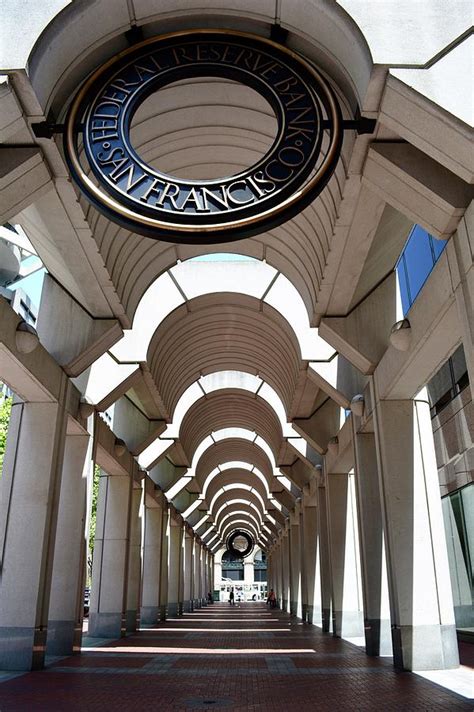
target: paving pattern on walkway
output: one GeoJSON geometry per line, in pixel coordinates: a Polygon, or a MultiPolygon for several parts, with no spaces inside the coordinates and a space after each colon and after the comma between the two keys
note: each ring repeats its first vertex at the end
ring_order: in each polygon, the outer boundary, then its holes
{"type": "Polygon", "coordinates": [[[230,608],[227,604],[215,604],[116,641],[88,639],[81,655],[50,660],[45,670],[22,675],[0,683],[0,712],[119,712],[209,710],[233,710],[237,712],[288,712],[374,710],[385,712],[447,710],[473,710],[473,703],[410,673],[396,673],[389,659],[370,658],[354,646],[324,634],[316,627],[302,624],[278,611],[269,611],[261,604],[248,603],[230,608]]]}

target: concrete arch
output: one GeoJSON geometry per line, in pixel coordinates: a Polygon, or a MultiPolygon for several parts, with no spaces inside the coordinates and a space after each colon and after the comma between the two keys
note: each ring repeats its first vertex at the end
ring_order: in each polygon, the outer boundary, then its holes
{"type": "Polygon", "coordinates": [[[150,343],[146,359],[167,411],[173,414],[182,392],[204,374],[222,371],[237,371],[258,375],[275,390],[284,405],[286,413],[290,412],[301,366],[301,353],[294,332],[287,321],[273,308],[268,306],[262,314],[259,301],[252,297],[220,293],[218,304],[208,295],[198,297],[175,309],[159,326],[150,343]]]}
{"type": "Polygon", "coordinates": [[[266,454],[257,444],[241,438],[234,438],[218,442],[210,446],[201,457],[196,468],[196,481],[202,492],[210,472],[226,461],[241,461],[249,463],[249,466],[255,466],[264,476],[269,489],[271,488],[273,475],[273,468],[266,454]]]}
{"type": "MultiPolygon", "coordinates": [[[[174,2],[172,9],[166,4],[150,12],[150,4],[144,0],[134,0],[132,13],[131,6],[124,0],[100,0],[96,2],[82,2],[79,7],[65,1],[56,3],[52,11],[48,5],[35,18],[38,35],[34,47],[26,45],[21,47],[23,63],[28,58],[31,81],[36,90],[42,89],[41,97],[44,109],[51,108],[64,99],[84,77],[107,57],[128,46],[123,33],[135,23],[142,28],[146,38],[164,31],[173,31],[190,25],[213,27],[234,27],[237,11],[239,28],[266,36],[269,26],[275,23],[275,8],[271,2],[256,7],[247,5],[238,8],[228,0],[222,0],[217,8],[204,11],[206,18],[203,24],[202,6],[194,2],[174,2]],[[70,51],[66,55],[63,48],[70,51]]],[[[353,101],[362,101],[366,90],[371,68],[370,52],[363,34],[345,10],[338,5],[322,5],[312,0],[309,4],[297,0],[289,6],[283,5],[279,12],[279,19],[283,27],[291,29],[288,45],[299,48],[320,64],[346,91],[353,101]]]]}
{"type": "MultiPolygon", "coordinates": [[[[166,16],[166,31],[181,29],[184,16],[186,26],[202,26],[202,7],[190,8],[188,3],[180,3],[163,14],[159,11],[151,15],[146,0],[136,0],[132,19],[126,0],[98,0],[93,3],[82,2],[80,12],[75,3],[54,17],[39,38],[29,60],[30,80],[44,112],[61,119],[71,95],[90,72],[115,53],[126,48],[125,31],[137,23],[146,38],[162,32],[166,16]]],[[[297,286],[313,324],[317,323],[317,299],[337,217],[354,138],[347,134],[337,169],[324,194],[292,221],[270,232],[235,245],[219,247],[219,251],[239,252],[258,259],[265,259],[297,286]]],[[[193,91],[193,105],[189,105],[189,87],[183,85],[174,99],[176,111],[200,110],[204,105],[211,105],[208,128],[211,134],[220,136],[220,149],[209,154],[206,135],[198,138],[192,128],[176,127],[178,123],[152,120],[163,115],[153,111],[137,130],[137,142],[152,161],[158,149],[163,162],[173,169],[180,151],[175,150],[184,143],[193,144],[192,164],[206,166],[212,159],[221,164],[224,174],[233,173],[236,161],[245,163],[252,158],[252,153],[271,132],[272,119],[266,107],[257,106],[254,99],[245,99],[231,118],[238,126],[229,126],[210,90],[193,91]],[[164,135],[152,139],[147,127],[163,126],[164,135]],[[248,135],[248,111],[259,117],[251,123],[257,134],[248,135]]],[[[370,53],[362,35],[348,15],[338,6],[316,5],[308,15],[307,3],[298,0],[291,4],[291,10],[281,8],[278,21],[292,29],[286,44],[321,65],[338,93],[345,115],[352,116],[357,106],[363,106],[371,71],[370,53]]],[[[217,248],[173,247],[158,241],[153,243],[118,227],[101,216],[81,198],[80,204],[123,308],[122,323],[131,322],[138,304],[145,291],[154,280],[178,261],[200,254],[215,252],[217,248]]],[[[262,5],[259,10],[239,7],[239,27],[266,36],[276,19],[273,7],[262,5]]],[[[235,5],[223,0],[219,9],[206,12],[206,26],[233,27],[234,23],[235,5]]]]}
{"type": "Polygon", "coordinates": [[[256,512],[260,527],[263,523],[265,512],[265,508],[260,499],[255,493],[238,486],[230,485],[229,489],[215,495],[210,505],[211,516],[213,517],[215,526],[218,526],[223,511],[226,510],[226,514],[234,510],[226,509],[238,503],[247,508],[249,512],[256,512]]]}
{"type": "Polygon", "coordinates": [[[225,427],[237,427],[251,429],[263,438],[269,445],[277,462],[279,457],[279,452],[283,439],[283,435],[280,423],[275,414],[263,399],[234,389],[227,389],[212,393],[208,396],[202,398],[191,407],[183,419],[179,434],[179,440],[190,462],[200,443],[215,430],[225,427]]]}
{"type": "Polygon", "coordinates": [[[255,493],[265,510],[270,505],[269,498],[269,494],[266,490],[261,481],[248,471],[233,468],[222,473],[213,479],[208,488],[206,495],[206,502],[212,502],[217,493],[223,488],[227,491],[233,491],[237,486],[245,489],[249,488],[248,492],[255,493]]]}

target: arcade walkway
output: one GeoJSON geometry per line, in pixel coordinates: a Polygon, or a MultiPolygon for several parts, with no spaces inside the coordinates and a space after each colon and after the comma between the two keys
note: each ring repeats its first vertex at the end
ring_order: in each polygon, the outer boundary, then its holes
{"type": "Polygon", "coordinates": [[[473,707],[464,699],[410,673],[395,673],[389,660],[369,658],[352,645],[323,634],[315,627],[298,623],[279,611],[269,612],[264,605],[248,603],[230,608],[228,604],[216,604],[117,641],[85,639],[87,647],[81,656],[50,660],[46,671],[23,674],[0,683],[0,708],[2,712],[48,711],[91,712],[158,710],[219,710],[284,712],[318,710],[375,710],[379,711],[422,710],[469,710],[473,707]]]}

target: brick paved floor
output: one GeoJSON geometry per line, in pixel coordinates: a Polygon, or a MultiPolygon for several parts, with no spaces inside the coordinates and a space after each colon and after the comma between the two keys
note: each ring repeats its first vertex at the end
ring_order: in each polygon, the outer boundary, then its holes
{"type": "Polygon", "coordinates": [[[120,712],[206,710],[289,712],[364,710],[390,711],[472,710],[474,706],[465,699],[410,673],[395,673],[390,660],[370,658],[350,644],[323,634],[313,626],[300,624],[286,614],[268,611],[263,605],[250,603],[231,608],[226,604],[215,604],[116,641],[87,639],[82,655],[52,660],[44,671],[25,674],[0,683],[0,712],[120,712]]]}

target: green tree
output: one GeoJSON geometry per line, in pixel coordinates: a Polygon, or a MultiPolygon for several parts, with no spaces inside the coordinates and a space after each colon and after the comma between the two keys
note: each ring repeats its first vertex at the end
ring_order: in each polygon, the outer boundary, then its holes
{"type": "Polygon", "coordinates": [[[95,464],[94,471],[92,489],[92,497],[91,514],[89,534],[89,547],[90,555],[92,558],[93,554],[95,541],[96,526],[97,506],[99,489],[100,467],[95,464]]]}
{"type": "Polygon", "coordinates": [[[7,435],[10,418],[12,403],[12,398],[2,398],[0,395],[0,477],[3,470],[3,462],[6,444],[7,435]]]}

